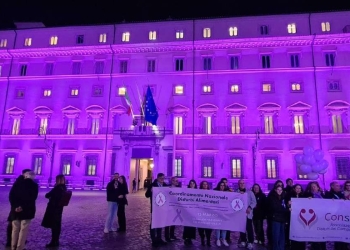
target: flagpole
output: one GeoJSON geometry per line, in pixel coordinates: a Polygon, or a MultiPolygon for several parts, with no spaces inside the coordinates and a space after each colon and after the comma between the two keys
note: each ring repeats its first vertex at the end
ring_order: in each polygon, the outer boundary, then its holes
{"type": "Polygon", "coordinates": [[[134,85],[136,85],[139,99],[140,103],[141,110],[143,117],[144,115],[144,111],[142,105],[142,100],[139,89],[137,83],[134,85]]]}

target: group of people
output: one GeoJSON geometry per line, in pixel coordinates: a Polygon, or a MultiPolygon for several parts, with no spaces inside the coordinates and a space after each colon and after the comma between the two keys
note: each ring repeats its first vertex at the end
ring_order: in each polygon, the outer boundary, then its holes
{"type": "MultiPolygon", "coordinates": [[[[259,184],[255,183],[251,189],[247,189],[243,179],[238,181],[238,189],[234,190],[229,187],[227,178],[222,178],[214,190],[221,192],[232,192],[247,193],[248,201],[246,215],[246,232],[240,234],[238,245],[242,248],[253,249],[253,244],[265,245],[265,235],[264,222],[266,219],[267,225],[266,235],[268,242],[268,248],[274,250],[283,250],[287,247],[292,250],[306,250],[306,242],[301,242],[289,240],[291,209],[291,198],[345,199],[350,200],[350,181],[344,182],[344,190],[341,190],[340,184],[335,181],[330,184],[330,190],[326,192],[321,189],[319,183],[316,181],[309,182],[305,191],[300,184],[294,184],[292,179],[288,178],[285,185],[280,179],[276,181],[272,190],[266,195],[262,190],[259,184]]],[[[164,227],[164,232],[165,242],[162,238],[162,228],[154,228],[150,227],[150,234],[152,242],[152,246],[157,247],[178,239],[175,235],[175,226],[164,227]]],[[[159,173],[157,177],[147,189],[145,196],[151,200],[151,214],[152,212],[152,191],[153,187],[170,187],[175,188],[180,186],[177,177],[172,177],[169,184],[165,182],[165,174],[159,173]]],[[[230,232],[225,230],[215,230],[216,246],[228,246],[231,242],[230,232]]],[[[192,242],[196,237],[197,228],[184,226],[182,237],[185,245],[192,245],[192,242]]],[[[213,230],[209,228],[198,228],[198,232],[200,237],[202,246],[211,246],[211,237],[213,230]]],[[[326,250],[326,242],[310,242],[312,250],[326,250]]],[[[348,244],[341,242],[334,242],[334,250],[348,250],[348,244]]],[[[202,181],[199,185],[199,189],[210,190],[208,181],[202,181]]],[[[198,188],[195,180],[190,180],[187,187],[190,188],[198,188]]]]}
{"type": "MultiPolygon", "coordinates": [[[[27,236],[31,222],[35,218],[36,210],[36,201],[38,196],[39,190],[38,184],[34,181],[35,177],[35,173],[30,169],[24,169],[21,175],[17,178],[10,191],[9,198],[11,209],[8,217],[7,236],[7,241],[6,246],[11,248],[11,250],[21,250],[25,249],[27,238],[27,236]]],[[[54,188],[44,196],[49,200],[41,225],[46,228],[50,228],[52,236],[50,242],[45,247],[59,247],[59,239],[61,231],[61,227],[63,208],[65,205],[65,192],[67,191],[65,177],[59,174],[56,178],[56,182],[54,188]]]]}

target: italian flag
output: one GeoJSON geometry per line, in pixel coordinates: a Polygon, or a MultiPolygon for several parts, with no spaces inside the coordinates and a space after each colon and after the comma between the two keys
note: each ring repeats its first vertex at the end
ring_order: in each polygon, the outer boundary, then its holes
{"type": "Polygon", "coordinates": [[[129,117],[132,112],[132,105],[127,91],[126,90],[125,97],[126,102],[128,105],[127,115],[128,113],[129,117]]]}

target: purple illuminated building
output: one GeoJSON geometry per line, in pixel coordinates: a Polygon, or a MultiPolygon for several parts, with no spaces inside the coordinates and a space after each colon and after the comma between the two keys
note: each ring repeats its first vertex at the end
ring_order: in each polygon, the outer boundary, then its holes
{"type": "Polygon", "coordinates": [[[303,184],[308,183],[307,177],[298,173],[294,158],[306,145],[323,149],[330,166],[325,176],[325,183],[350,178],[349,111],[350,92],[346,87],[349,83],[350,61],[350,12],[325,13],[176,21],[73,27],[44,28],[35,24],[19,24],[17,30],[0,31],[0,92],[1,134],[0,143],[1,183],[12,183],[24,167],[36,170],[39,184],[47,187],[51,177],[64,172],[72,188],[103,188],[115,171],[125,175],[130,183],[138,174],[141,188],[145,179],[154,173],[163,172],[168,176],[177,175],[184,184],[193,178],[198,181],[206,179],[214,186],[221,177],[227,177],[230,183],[236,183],[235,179],[244,178],[251,184],[256,180],[265,190],[277,179],[292,178],[303,184]],[[158,126],[149,126],[143,121],[140,106],[148,84],[152,90],[159,114],[158,126]],[[133,108],[134,121],[128,114],[125,93],[129,95],[133,108]]]}

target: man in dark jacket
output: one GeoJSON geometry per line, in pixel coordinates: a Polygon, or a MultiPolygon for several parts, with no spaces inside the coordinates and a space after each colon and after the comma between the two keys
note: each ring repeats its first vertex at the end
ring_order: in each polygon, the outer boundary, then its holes
{"type": "MultiPolygon", "coordinates": [[[[120,186],[119,180],[118,182],[119,177],[119,173],[115,173],[112,180],[107,185],[106,192],[107,192],[108,212],[106,220],[104,229],[104,233],[108,233],[111,231],[117,231],[117,228],[112,228],[114,220],[115,221],[116,221],[118,208],[118,202],[117,204],[118,198],[118,187],[120,186]]],[[[123,196],[119,197],[123,199],[123,196]]]]}
{"type": "MultiPolygon", "coordinates": [[[[146,198],[150,198],[151,206],[151,214],[152,212],[152,188],[155,187],[167,187],[168,185],[164,182],[165,176],[163,173],[158,173],[157,178],[151,185],[149,185],[145,194],[146,198]]],[[[156,247],[160,245],[164,245],[167,243],[161,239],[162,229],[163,228],[160,228],[152,229],[152,225],[150,225],[150,234],[152,242],[152,246],[156,247]]]]}
{"type": "Polygon", "coordinates": [[[35,176],[34,172],[31,171],[24,174],[24,180],[20,182],[14,186],[10,193],[10,197],[12,226],[13,227],[11,244],[13,249],[21,250],[24,249],[27,236],[29,228],[31,221],[35,216],[36,210],[36,200],[38,196],[38,184],[34,180],[35,176]]]}
{"type": "MultiPolygon", "coordinates": [[[[12,228],[11,211],[10,212],[8,218],[7,235],[7,239],[6,246],[9,247],[11,246],[12,228]]],[[[15,186],[19,183],[24,180],[24,174],[31,171],[30,169],[25,169],[21,172],[23,173],[17,178],[12,187],[10,191],[10,195],[15,186]]]]}

